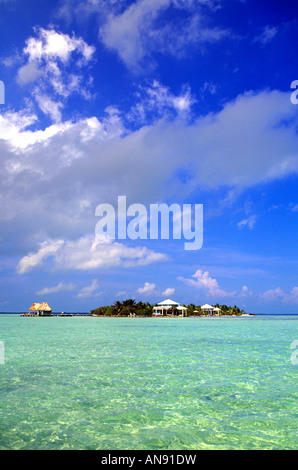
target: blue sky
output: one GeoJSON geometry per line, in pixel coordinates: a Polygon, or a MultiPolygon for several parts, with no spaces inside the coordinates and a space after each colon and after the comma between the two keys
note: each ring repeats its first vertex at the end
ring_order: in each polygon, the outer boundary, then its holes
{"type": "Polygon", "coordinates": [[[0,79],[5,85],[5,104],[0,106],[1,201],[0,224],[0,311],[26,311],[33,301],[48,301],[54,311],[84,311],[127,298],[155,303],[169,297],[179,302],[237,304],[251,312],[274,313],[298,313],[297,247],[298,207],[298,107],[291,102],[291,83],[297,79],[297,8],[292,1],[259,2],[255,0],[52,0],[0,0],[0,79]],[[204,204],[204,244],[199,251],[185,251],[183,240],[116,240],[104,244],[95,238],[96,206],[105,202],[116,207],[118,195],[126,195],[128,203],[142,203],[147,209],[153,203],[204,204]]]}

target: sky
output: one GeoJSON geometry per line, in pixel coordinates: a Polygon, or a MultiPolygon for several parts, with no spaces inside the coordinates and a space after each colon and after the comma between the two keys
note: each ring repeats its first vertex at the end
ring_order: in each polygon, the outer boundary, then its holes
{"type": "Polygon", "coordinates": [[[292,82],[298,79],[297,57],[298,9],[294,1],[220,0],[0,0],[0,79],[5,87],[5,103],[0,105],[0,311],[27,311],[32,302],[47,301],[54,311],[88,312],[93,308],[129,298],[154,303],[170,298],[180,303],[237,305],[251,313],[298,313],[297,240],[298,218],[298,106],[292,98],[292,82]],[[203,205],[203,246],[196,250],[185,250],[184,239],[118,239],[104,239],[94,232],[99,218],[95,213],[98,205],[109,204],[117,209],[118,196],[126,196],[127,204],[142,204],[149,211],[151,204],[203,205]]]}

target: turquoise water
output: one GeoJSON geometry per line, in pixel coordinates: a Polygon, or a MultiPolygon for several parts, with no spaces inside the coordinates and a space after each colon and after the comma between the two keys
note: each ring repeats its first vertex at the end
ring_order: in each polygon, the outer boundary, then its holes
{"type": "Polygon", "coordinates": [[[188,318],[103,318],[81,317],[25,318],[13,315],[0,315],[0,339],[5,344],[5,364],[0,365],[0,449],[62,449],[143,450],[258,449],[298,449],[297,424],[298,413],[297,384],[298,365],[291,363],[291,343],[298,338],[298,317],[188,318]]]}

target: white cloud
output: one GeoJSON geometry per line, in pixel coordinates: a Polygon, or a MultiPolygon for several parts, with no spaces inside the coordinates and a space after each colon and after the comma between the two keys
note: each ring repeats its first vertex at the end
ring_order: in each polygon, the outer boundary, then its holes
{"type": "Polygon", "coordinates": [[[105,239],[89,236],[84,236],[75,241],[65,241],[61,240],[44,242],[36,253],[31,253],[20,260],[17,266],[17,273],[24,274],[39,266],[43,266],[44,262],[51,256],[54,268],[61,270],[75,270],[86,271],[98,269],[103,269],[115,266],[130,267],[142,266],[153,263],[167,261],[167,256],[144,247],[129,247],[124,244],[105,239]]]}
{"type": "Polygon", "coordinates": [[[196,102],[196,99],[192,96],[190,88],[186,85],[182,87],[180,95],[175,95],[171,93],[168,87],[164,86],[155,79],[149,87],[140,87],[137,94],[138,100],[131,110],[127,119],[143,123],[150,121],[150,115],[153,115],[153,119],[167,115],[169,113],[173,112],[180,117],[187,117],[191,110],[192,105],[196,102]]]}
{"type": "Polygon", "coordinates": [[[278,32],[278,28],[274,26],[267,25],[263,30],[261,34],[254,39],[255,42],[258,42],[262,44],[263,45],[270,43],[277,34],[278,32]]]}
{"type": "Polygon", "coordinates": [[[213,3],[205,0],[190,1],[162,0],[137,0],[125,9],[112,11],[108,14],[106,23],[100,27],[100,37],[107,47],[116,50],[121,59],[130,69],[139,70],[144,59],[156,51],[176,56],[183,53],[186,44],[203,44],[218,41],[227,35],[227,31],[207,26],[205,17],[199,8],[201,3],[209,7],[213,7],[213,3]],[[176,15],[175,20],[169,18],[166,24],[161,21],[161,15],[171,7],[183,10],[188,14],[187,21],[178,21],[176,15]]]}
{"type": "Polygon", "coordinates": [[[157,286],[153,283],[145,282],[144,287],[141,287],[137,289],[137,293],[142,294],[149,295],[153,293],[156,287],[157,286]]]}
{"type": "Polygon", "coordinates": [[[292,297],[294,299],[298,301],[298,287],[293,287],[290,292],[290,294],[292,297]]]}
{"type": "Polygon", "coordinates": [[[42,265],[43,261],[51,256],[54,256],[59,250],[63,244],[63,240],[56,240],[58,241],[43,242],[39,249],[36,253],[31,253],[23,257],[19,262],[17,268],[17,273],[22,274],[29,272],[34,268],[38,266],[42,265]]]}
{"type": "Polygon", "coordinates": [[[56,32],[53,28],[47,30],[43,28],[35,28],[36,37],[30,37],[26,42],[26,47],[24,48],[24,52],[28,57],[29,62],[35,61],[40,62],[44,59],[48,61],[60,59],[64,63],[68,62],[72,53],[76,51],[80,52],[83,57],[87,62],[91,59],[94,52],[94,47],[89,45],[81,38],[71,37],[66,34],[56,32]]]}
{"type": "Polygon", "coordinates": [[[293,287],[290,292],[286,292],[282,289],[279,287],[277,288],[268,290],[261,294],[260,295],[261,299],[265,300],[267,302],[276,302],[289,303],[298,304],[298,287],[293,287]]]}
{"type": "Polygon", "coordinates": [[[85,287],[81,289],[77,295],[78,298],[83,298],[88,297],[97,296],[101,295],[101,292],[94,293],[97,291],[99,287],[97,278],[96,280],[95,278],[90,285],[85,287]]]}
{"type": "Polygon", "coordinates": [[[127,291],[119,291],[116,293],[116,297],[122,297],[126,295],[127,295],[127,291]]]}
{"type": "Polygon", "coordinates": [[[37,116],[25,110],[19,112],[7,112],[1,115],[0,116],[0,139],[9,141],[13,144],[18,137],[25,129],[33,124],[37,121],[37,116]]]}
{"type": "Polygon", "coordinates": [[[32,94],[36,99],[41,111],[48,115],[56,122],[61,120],[61,113],[62,103],[54,101],[55,95],[60,99],[65,99],[73,93],[77,93],[85,98],[89,98],[88,84],[81,73],[82,68],[89,64],[96,48],[87,44],[83,39],[57,32],[52,27],[49,29],[39,28],[35,28],[35,36],[29,38],[26,43],[23,53],[26,59],[26,63],[19,68],[17,78],[19,84],[24,85],[32,84],[34,87],[32,94]]]}
{"type": "Polygon", "coordinates": [[[18,71],[18,82],[22,84],[26,84],[31,83],[36,81],[39,77],[44,76],[44,71],[38,67],[37,63],[33,62],[29,62],[21,67],[18,71]]]}
{"type": "Polygon", "coordinates": [[[214,83],[205,82],[203,86],[201,87],[200,92],[202,97],[204,97],[204,96],[207,92],[212,95],[216,93],[217,91],[218,85],[212,84],[214,83]]]}
{"type": "Polygon", "coordinates": [[[240,229],[244,227],[248,227],[250,230],[254,228],[256,223],[257,217],[256,215],[252,215],[248,217],[244,219],[243,219],[238,223],[237,224],[238,228],[240,229]]]}
{"type": "Polygon", "coordinates": [[[240,297],[247,297],[253,295],[253,293],[249,290],[248,286],[244,285],[242,288],[240,295],[240,297]]]}
{"type": "Polygon", "coordinates": [[[166,288],[168,289],[164,289],[166,290],[162,292],[162,296],[169,298],[170,297],[174,294],[175,290],[175,288],[166,288]]]}
{"type": "Polygon", "coordinates": [[[202,270],[198,270],[193,274],[191,279],[184,278],[180,276],[177,279],[192,287],[203,290],[208,296],[212,297],[216,297],[220,298],[235,295],[235,292],[227,292],[220,288],[217,280],[209,275],[208,271],[203,272],[202,270]]]}
{"type": "Polygon", "coordinates": [[[175,200],[177,194],[183,194],[185,198],[201,189],[210,190],[223,186],[237,190],[298,173],[298,137],[296,132],[297,118],[296,108],[290,104],[288,93],[264,91],[259,93],[242,95],[232,102],[225,105],[221,111],[199,118],[191,124],[177,117],[173,119],[161,119],[134,131],[125,128],[120,113],[113,108],[103,120],[93,117],[75,122],[62,122],[43,129],[30,130],[29,126],[36,123],[36,117],[32,112],[8,113],[0,115],[0,149],[1,153],[0,172],[1,235],[3,240],[14,240],[22,253],[35,252],[37,244],[44,240],[76,240],[78,236],[93,233],[96,224],[95,209],[99,203],[116,203],[119,194],[126,194],[129,203],[136,202],[146,204],[167,200],[175,200]],[[187,176],[187,183],[183,182],[178,176],[184,171],[187,176]]]}
{"type": "Polygon", "coordinates": [[[44,295],[61,292],[62,291],[70,291],[75,289],[75,285],[72,283],[70,283],[66,284],[62,282],[57,285],[58,286],[50,287],[46,287],[36,292],[37,295],[44,295]]]}
{"type": "Polygon", "coordinates": [[[37,102],[39,106],[39,107],[44,114],[49,115],[54,122],[59,122],[62,120],[62,116],[61,109],[63,108],[63,104],[58,102],[55,102],[45,95],[41,95],[38,93],[36,93],[35,96],[37,102]]]}
{"type": "Polygon", "coordinates": [[[285,292],[279,287],[277,288],[268,290],[262,294],[261,295],[261,296],[264,300],[269,301],[285,300],[286,296],[285,292]]]}
{"type": "Polygon", "coordinates": [[[169,6],[171,0],[140,0],[130,5],[125,11],[120,14],[110,14],[105,25],[100,28],[100,35],[105,45],[110,48],[115,49],[126,65],[135,67],[143,58],[146,53],[146,37],[149,31],[151,31],[153,23],[159,13],[169,6]]]}

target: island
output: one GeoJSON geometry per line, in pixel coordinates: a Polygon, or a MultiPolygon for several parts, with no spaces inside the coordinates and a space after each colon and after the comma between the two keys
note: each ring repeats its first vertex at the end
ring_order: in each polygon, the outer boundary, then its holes
{"type": "Polygon", "coordinates": [[[141,301],[137,302],[133,299],[128,299],[123,301],[117,300],[111,305],[98,307],[90,311],[93,317],[116,317],[188,317],[233,316],[249,316],[253,314],[246,313],[243,309],[235,305],[231,306],[217,304],[213,305],[206,304],[202,305],[198,305],[191,303],[188,305],[183,304],[181,305],[177,302],[167,299],[159,303],[151,304],[148,302],[145,303],[141,301]]]}

